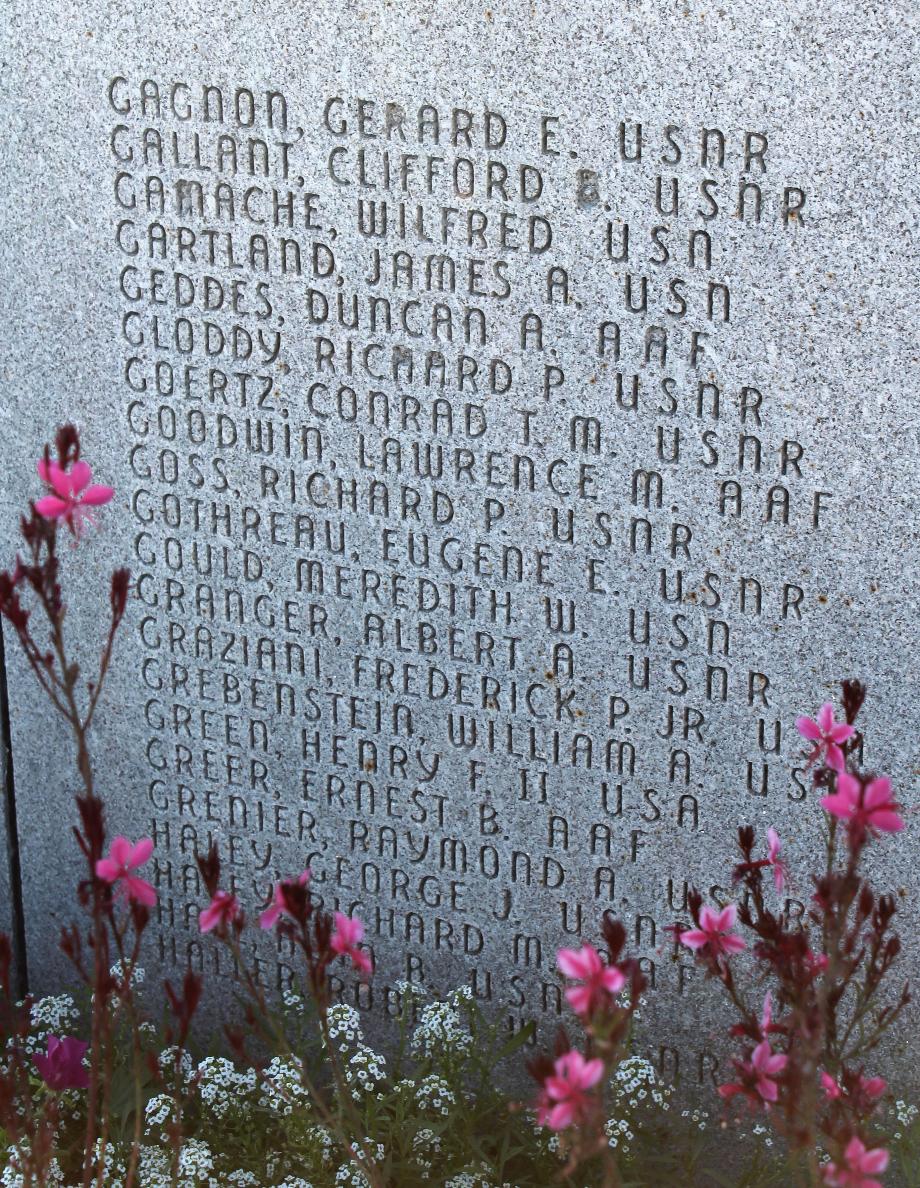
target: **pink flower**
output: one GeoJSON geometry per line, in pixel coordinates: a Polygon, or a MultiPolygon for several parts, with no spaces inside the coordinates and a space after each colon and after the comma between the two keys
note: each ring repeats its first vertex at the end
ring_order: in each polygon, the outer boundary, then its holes
{"type": "Polygon", "coordinates": [[[882,1096],[885,1092],[887,1088],[887,1083],[883,1077],[865,1078],[860,1076],[859,1081],[859,1090],[871,1099],[876,1099],[882,1096]]]}
{"type": "Polygon", "coordinates": [[[783,1031],[782,1025],[774,1025],[772,1014],[772,997],[770,992],[767,992],[764,999],[761,1020],[761,1036],[765,1039],[769,1034],[783,1031]]]}
{"type": "Polygon", "coordinates": [[[855,728],[846,722],[836,723],[834,719],[834,711],[831,703],[825,703],[820,709],[816,720],[803,715],[796,720],[796,726],[801,734],[815,745],[808,758],[809,767],[823,756],[827,766],[838,772],[844,771],[845,765],[844,756],[839,744],[848,740],[853,735],[855,728]]]}
{"type": "Polygon", "coordinates": [[[86,1089],[89,1084],[88,1071],[83,1062],[88,1047],[87,1043],[72,1037],[58,1038],[50,1035],[47,1042],[47,1054],[37,1053],[33,1055],[34,1062],[43,1081],[52,1090],[63,1090],[73,1088],[86,1089]]]}
{"type": "Polygon", "coordinates": [[[755,1047],[750,1061],[735,1061],[742,1079],[741,1083],[727,1084],[719,1086],[718,1091],[723,1098],[729,1098],[738,1093],[744,1093],[755,1100],[759,1099],[765,1104],[775,1103],[778,1099],[779,1088],[775,1079],[784,1069],[789,1060],[787,1056],[773,1052],[768,1041],[765,1039],[755,1047]]]}
{"type": "Polygon", "coordinates": [[[872,780],[864,786],[858,778],[846,773],[837,775],[837,792],[821,798],[821,805],[829,814],[849,821],[851,831],[860,837],[865,831],[876,832],[898,832],[904,828],[904,822],[898,811],[899,805],[891,798],[891,781],[886,777],[880,777],[872,780]]]}
{"type": "MultiPolygon", "coordinates": [[[[884,1094],[887,1088],[887,1082],[882,1077],[866,1078],[860,1074],[856,1080],[844,1078],[844,1084],[850,1085],[850,1091],[860,1113],[871,1113],[874,1107],[874,1103],[884,1094]]],[[[826,1095],[829,1100],[836,1100],[844,1096],[844,1088],[827,1073],[822,1071],[820,1079],[826,1095]]]]}
{"type": "Polygon", "coordinates": [[[844,1160],[841,1164],[829,1163],[823,1168],[823,1176],[829,1188],[882,1188],[880,1181],[871,1177],[886,1170],[889,1162],[889,1152],[883,1148],[867,1149],[862,1141],[854,1135],[848,1143],[844,1151],[844,1160]]]}
{"type": "Polygon", "coordinates": [[[785,884],[785,880],[788,874],[788,868],[784,860],[779,858],[779,852],[781,848],[781,841],[775,829],[771,827],[767,829],[768,847],[768,864],[772,865],[775,888],[777,893],[782,894],[785,884]]]}
{"type": "Polygon", "coordinates": [[[201,933],[207,933],[217,929],[222,929],[236,921],[240,914],[240,908],[236,896],[226,891],[218,890],[214,895],[208,907],[199,915],[199,926],[201,933]]]}
{"type": "Polygon", "coordinates": [[[606,1004],[609,996],[617,994],[626,984],[626,977],[617,967],[606,965],[597,951],[590,945],[586,944],[580,950],[562,949],[557,952],[557,963],[562,973],[567,977],[580,980],[584,985],[568,987],[565,996],[575,1012],[583,1018],[589,1017],[600,1007],[606,1004]]]}
{"type": "Polygon", "coordinates": [[[695,951],[708,946],[713,956],[721,954],[729,955],[744,950],[747,946],[742,938],[734,935],[730,931],[736,922],[737,912],[736,904],[728,904],[720,913],[705,905],[700,912],[700,928],[682,931],[679,938],[681,943],[695,951]]]}
{"type": "Polygon", "coordinates": [[[359,918],[350,918],[339,912],[335,912],[335,928],[330,943],[331,950],[338,955],[350,957],[355,968],[362,974],[372,972],[372,961],[370,956],[357,947],[364,936],[364,927],[359,918]]]}
{"type": "Polygon", "coordinates": [[[82,461],[75,462],[69,471],[65,471],[57,461],[47,461],[43,458],[37,463],[38,475],[54,492],[35,501],[35,509],[45,519],[63,519],[74,534],[79,536],[84,521],[93,522],[88,508],[105,504],[113,498],[114,490],[109,486],[91,485],[92,471],[89,465],[82,461]]]}
{"type": "Polygon", "coordinates": [[[133,844],[126,837],[118,836],[113,839],[108,857],[97,860],[95,870],[97,877],[110,884],[114,884],[121,881],[123,890],[127,898],[149,907],[156,903],[157,893],[151,883],[134,875],[133,872],[147,862],[153,850],[153,841],[147,837],[133,844]]]}
{"type": "Polygon", "coordinates": [[[584,1119],[590,1105],[590,1096],[588,1091],[600,1081],[604,1072],[603,1060],[598,1059],[586,1060],[579,1051],[572,1050],[565,1053],[555,1061],[552,1074],[546,1078],[538,1106],[538,1123],[557,1131],[563,1130],[584,1119]]]}
{"type": "MultiPolygon", "coordinates": [[[[287,912],[284,899],[284,885],[283,881],[275,885],[271,904],[261,913],[259,919],[260,927],[264,930],[272,928],[280,917],[287,912]]],[[[311,872],[308,868],[300,874],[295,882],[302,886],[306,886],[311,877],[311,872]]]]}

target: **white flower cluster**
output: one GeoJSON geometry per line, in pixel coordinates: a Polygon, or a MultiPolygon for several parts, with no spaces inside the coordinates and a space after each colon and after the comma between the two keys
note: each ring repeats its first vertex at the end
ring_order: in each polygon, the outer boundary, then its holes
{"type": "Polygon", "coordinates": [[[683,1118],[689,1118],[700,1131],[705,1131],[709,1116],[708,1112],[697,1109],[690,1110],[686,1109],[680,1113],[683,1118]]]}
{"type": "Polygon", "coordinates": [[[397,994],[402,998],[404,1002],[411,1000],[420,1000],[426,996],[426,992],[425,987],[420,984],[404,979],[396,981],[394,988],[397,994]]]}
{"type": "Polygon", "coordinates": [[[445,1182],[444,1188],[516,1188],[511,1184],[506,1182],[501,1185],[492,1185],[488,1168],[483,1165],[481,1172],[463,1172],[445,1182]]]}
{"type": "MultiPolygon", "coordinates": [[[[5,1188],[26,1188],[34,1183],[31,1173],[27,1181],[23,1165],[28,1158],[29,1148],[27,1143],[23,1142],[20,1146],[12,1145],[2,1155],[7,1161],[0,1174],[0,1187],[5,1188]]],[[[47,1177],[42,1183],[49,1188],[59,1188],[64,1185],[64,1177],[57,1160],[51,1159],[47,1177]]]]}
{"type": "Polygon", "coordinates": [[[416,1086],[415,1092],[416,1102],[421,1110],[430,1110],[443,1115],[448,1115],[450,1107],[456,1104],[456,1098],[447,1081],[443,1078],[435,1074],[430,1074],[421,1079],[416,1086]]]}
{"type": "Polygon", "coordinates": [[[765,1147],[770,1148],[774,1145],[770,1129],[759,1123],[752,1126],[752,1134],[757,1138],[762,1140],[765,1147]]]}
{"type": "Polygon", "coordinates": [[[642,1102],[648,1100],[665,1111],[669,1109],[671,1092],[671,1088],[661,1080],[653,1064],[649,1061],[640,1057],[632,1056],[621,1061],[614,1074],[613,1085],[616,1098],[621,1103],[626,1102],[630,1108],[635,1108],[642,1102]]]}
{"type": "MultiPolygon", "coordinates": [[[[914,1105],[899,1099],[894,1102],[893,1111],[899,1124],[904,1127],[910,1127],[917,1118],[920,1110],[914,1105]]],[[[904,1134],[900,1131],[897,1131],[894,1135],[895,1139],[901,1140],[904,1134]]]]}
{"type": "Polygon", "coordinates": [[[317,1146],[324,1164],[332,1163],[333,1150],[336,1143],[332,1134],[326,1127],[317,1124],[308,1130],[306,1136],[309,1141],[317,1146]]]}
{"type": "MultiPolygon", "coordinates": [[[[130,962],[123,962],[120,958],[110,969],[109,973],[112,978],[118,985],[119,989],[122,989],[125,981],[126,968],[130,968],[130,962]]],[[[146,981],[146,974],[144,968],[135,964],[131,971],[130,982],[130,987],[132,990],[136,989],[146,981]]]]}
{"type": "Polygon", "coordinates": [[[200,1098],[207,1110],[216,1118],[224,1118],[233,1111],[244,1112],[250,1103],[258,1083],[258,1075],[253,1068],[240,1073],[231,1061],[223,1057],[211,1056],[198,1063],[197,1076],[200,1098]]]}
{"type": "Polygon", "coordinates": [[[346,1053],[353,1045],[362,1043],[363,1037],[359,1014],[355,1008],[343,1003],[336,1003],[329,1008],[327,1016],[327,1024],[330,1039],[341,1053],[346,1053]]]}
{"type": "Polygon", "coordinates": [[[261,1188],[260,1182],[254,1173],[244,1170],[237,1170],[227,1175],[226,1180],[227,1188],[261,1188]]]}
{"type": "Polygon", "coordinates": [[[157,1062],[160,1072],[170,1087],[178,1088],[190,1079],[194,1070],[194,1063],[188,1051],[173,1046],[162,1049],[157,1058],[157,1062]],[[175,1085],[177,1064],[178,1057],[178,1079],[181,1084],[175,1085]]]}
{"type": "Polygon", "coordinates": [[[429,1058],[445,1053],[466,1054],[472,1049],[473,1039],[460,1014],[459,1003],[468,996],[462,992],[469,990],[468,986],[450,995],[446,1001],[427,1004],[422,1010],[419,1023],[412,1036],[411,1047],[414,1054],[429,1058]]]}
{"type": "Polygon", "coordinates": [[[175,1100],[168,1094],[161,1093],[150,1098],[145,1107],[145,1132],[148,1136],[156,1138],[163,1142],[168,1141],[169,1136],[165,1128],[169,1122],[175,1121],[177,1117],[177,1109],[175,1100]]]}
{"type": "Polygon", "coordinates": [[[429,1128],[423,1128],[416,1133],[413,1139],[413,1149],[416,1151],[423,1151],[426,1153],[436,1154],[440,1152],[441,1148],[441,1137],[429,1128]]]}
{"type": "Polygon", "coordinates": [[[308,1093],[302,1081],[300,1063],[275,1056],[263,1071],[259,1081],[261,1091],[259,1099],[259,1105],[276,1114],[286,1116],[291,1115],[296,1105],[306,1105],[309,1099],[308,1093]]]}
{"type": "Polygon", "coordinates": [[[386,1075],[385,1057],[375,1052],[368,1045],[360,1044],[345,1066],[344,1070],[346,1082],[351,1086],[352,1097],[356,1100],[360,1100],[366,1095],[375,1091],[386,1075]]]}
{"type": "Polygon", "coordinates": [[[618,1148],[627,1154],[629,1148],[629,1144],[635,1137],[626,1119],[609,1119],[605,1124],[605,1132],[608,1137],[609,1146],[614,1149],[618,1148]]]}
{"type": "Polygon", "coordinates": [[[94,1156],[97,1170],[94,1176],[94,1183],[97,1177],[100,1163],[102,1171],[102,1182],[109,1188],[122,1188],[123,1182],[126,1175],[126,1166],[117,1160],[117,1152],[110,1143],[103,1148],[103,1140],[98,1138],[94,1150],[94,1156]]]}
{"type": "Polygon", "coordinates": [[[37,1000],[30,1007],[30,1026],[33,1033],[27,1038],[24,1046],[29,1053],[43,1049],[48,1036],[52,1035],[60,1037],[73,1034],[79,1018],[73,997],[69,993],[56,996],[47,996],[37,1000]]]}
{"type": "Polygon", "coordinates": [[[381,1166],[385,1158],[385,1149],[383,1145],[366,1138],[362,1147],[355,1143],[351,1144],[351,1149],[354,1161],[340,1166],[336,1173],[335,1184],[344,1188],[370,1188],[370,1181],[365,1173],[357,1164],[365,1163],[367,1159],[365,1148],[369,1150],[376,1163],[381,1166]]]}
{"type": "Polygon", "coordinates": [[[148,1188],[164,1188],[172,1184],[171,1169],[171,1152],[159,1146],[142,1145],[139,1152],[137,1176],[138,1182],[148,1188]]]}
{"type": "Polygon", "coordinates": [[[414,1161],[420,1170],[422,1179],[429,1179],[433,1164],[433,1159],[441,1152],[441,1143],[440,1136],[430,1129],[424,1127],[414,1135],[412,1145],[414,1161]]]}
{"type": "Polygon", "coordinates": [[[214,1167],[214,1157],[209,1147],[204,1141],[189,1139],[182,1146],[179,1152],[178,1167],[178,1174],[183,1188],[192,1188],[193,1185],[210,1183],[210,1177],[214,1167]]]}

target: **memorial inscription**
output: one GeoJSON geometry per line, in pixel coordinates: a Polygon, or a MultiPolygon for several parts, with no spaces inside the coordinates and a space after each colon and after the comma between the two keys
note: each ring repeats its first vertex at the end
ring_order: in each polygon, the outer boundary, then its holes
{"type": "MultiPolygon", "coordinates": [[[[732,316],[747,294],[725,281],[720,222],[755,229],[767,220],[802,235],[806,190],[770,170],[768,133],[619,121],[608,129],[615,173],[573,166],[566,116],[548,111],[529,121],[495,110],[329,96],[318,110],[301,110],[293,94],[117,76],[110,83],[116,241],[131,455],[150,808],[161,895],[159,944],[169,963],[210,961],[195,936],[195,852],[221,839],[241,894],[261,899],[280,870],[309,863],[331,904],[365,916],[372,944],[400,954],[398,975],[428,983],[448,972],[519,1021],[563,1007],[552,969],[552,936],[593,930],[602,910],[623,911],[655,991],[685,995],[692,965],[668,960],[662,926],[684,906],[687,879],[646,856],[648,844],[708,829],[714,808],[702,785],[715,705],[744,705],[757,756],[736,777],[765,797],[782,727],[772,710],[771,677],[743,655],[748,622],[802,620],[817,599],[795,573],[727,568],[697,544],[701,526],[747,519],[769,532],[820,532],[832,495],[802,476],[807,444],[771,425],[774,398],[755,372],[727,381],[717,360],[732,353],[732,316]],[[609,288],[603,305],[590,294],[583,261],[609,288]],[[694,509],[678,491],[703,479],[707,492],[694,509]],[[556,211],[584,212],[567,227],[556,211]]],[[[282,956],[270,980],[283,989],[290,975],[282,956]]]]}
{"type": "MultiPolygon", "coordinates": [[[[759,101],[689,102],[683,83],[621,86],[590,51],[607,93],[581,94],[568,56],[558,92],[486,85],[487,65],[436,88],[420,65],[392,71],[373,47],[379,72],[273,69],[264,44],[250,73],[244,53],[143,52],[123,37],[83,89],[97,142],[93,179],[104,323],[93,326],[111,378],[111,456],[121,468],[121,520],[107,515],[106,533],[123,543],[136,583],[119,711],[130,791],[113,813],[155,839],[153,954],[168,969],[189,963],[231,981],[225,956],[197,935],[203,895],[193,856],[217,840],[232,887],[251,908],[266,900],[275,879],[308,865],[327,905],[363,917],[379,973],[371,985],[343,985],[341,992],[379,1018],[393,1010],[401,978],[445,988],[464,982],[511,1030],[564,1013],[553,957],[559,942],[595,935],[602,911],[620,915],[650,981],[647,1044],[663,1070],[700,1082],[716,1075],[714,1037],[697,1021],[698,971],[664,929],[685,909],[688,886],[716,887],[738,822],[778,826],[795,850],[815,807],[791,722],[850,670],[875,681],[892,672],[886,648],[914,632],[881,610],[857,642],[854,629],[894,567],[899,496],[869,498],[865,511],[881,560],[854,523],[854,474],[868,452],[881,470],[904,399],[900,388],[865,448],[846,434],[857,374],[844,333],[859,334],[867,272],[842,179],[857,163],[809,109],[788,112],[757,85],[759,101]],[[834,343],[813,327],[827,309],[834,343]]],[[[290,985],[289,954],[266,937],[250,954],[272,989],[290,985]]],[[[793,879],[788,910],[803,913],[808,887],[793,879]]],[[[664,35],[677,62],[684,33],[664,35]]]]}

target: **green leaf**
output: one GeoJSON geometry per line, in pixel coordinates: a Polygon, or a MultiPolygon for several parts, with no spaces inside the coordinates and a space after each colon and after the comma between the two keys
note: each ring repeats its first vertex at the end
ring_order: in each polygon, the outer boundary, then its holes
{"type": "Polygon", "coordinates": [[[499,1050],[496,1056],[496,1063],[504,1060],[519,1050],[525,1043],[529,1042],[535,1033],[535,1022],[529,1021],[525,1026],[507,1041],[499,1050]]]}

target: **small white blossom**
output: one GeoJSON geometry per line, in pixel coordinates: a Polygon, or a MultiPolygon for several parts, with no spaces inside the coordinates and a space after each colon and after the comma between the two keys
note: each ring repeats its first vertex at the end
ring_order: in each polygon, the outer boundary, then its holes
{"type": "Polygon", "coordinates": [[[157,1058],[158,1067],[168,1084],[172,1085],[175,1078],[178,1058],[178,1075],[180,1084],[185,1082],[193,1075],[194,1063],[190,1054],[187,1050],[171,1046],[162,1050],[157,1058]]]}
{"type": "Polygon", "coordinates": [[[419,1023],[412,1037],[411,1046],[414,1053],[429,1058],[446,1053],[467,1054],[472,1048],[473,1041],[472,1036],[462,1019],[457,1004],[450,1001],[429,1003],[422,1009],[419,1023]]]}
{"type": "Polygon", "coordinates": [[[168,1123],[177,1120],[177,1104],[171,1096],[162,1093],[154,1096],[147,1103],[145,1109],[145,1134],[167,1142],[169,1132],[165,1129],[168,1123]]]}
{"type": "Polygon", "coordinates": [[[231,1061],[222,1057],[207,1057],[199,1063],[197,1071],[198,1088],[202,1102],[214,1117],[223,1118],[235,1111],[245,1111],[258,1084],[258,1075],[253,1068],[239,1073],[231,1061]]]}
{"type": "Polygon", "coordinates": [[[180,1147],[178,1163],[178,1172],[180,1179],[185,1181],[189,1188],[193,1185],[202,1184],[209,1184],[214,1165],[214,1157],[209,1147],[205,1142],[194,1139],[189,1139],[180,1147]]]}
{"type": "MultiPolygon", "coordinates": [[[[118,985],[119,989],[122,989],[125,979],[125,969],[130,966],[130,962],[123,962],[120,958],[110,969],[109,973],[112,978],[118,985]]],[[[146,979],[146,973],[143,967],[136,965],[135,964],[131,972],[130,985],[131,989],[135,989],[144,983],[146,979]]]]}
{"type": "Polygon", "coordinates": [[[295,1106],[306,1104],[310,1098],[302,1081],[300,1063],[275,1056],[263,1071],[259,1081],[261,1093],[259,1100],[260,1105],[279,1115],[287,1116],[291,1115],[295,1106]]]}
{"type": "Polygon", "coordinates": [[[73,1034],[78,1025],[79,1015],[72,996],[68,994],[55,996],[47,996],[36,1001],[30,1007],[30,1025],[32,1033],[25,1040],[24,1047],[27,1052],[32,1053],[42,1050],[48,1037],[52,1035],[60,1037],[73,1034]]]}
{"type": "Polygon", "coordinates": [[[415,1098],[420,1110],[430,1110],[443,1115],[449,1115],[450,1107],[456,1104],[456,1098],[447,1081],[443,1078],[435,1074],[430,1074],[419,1081],[415,1090],[415,1098]]]}

